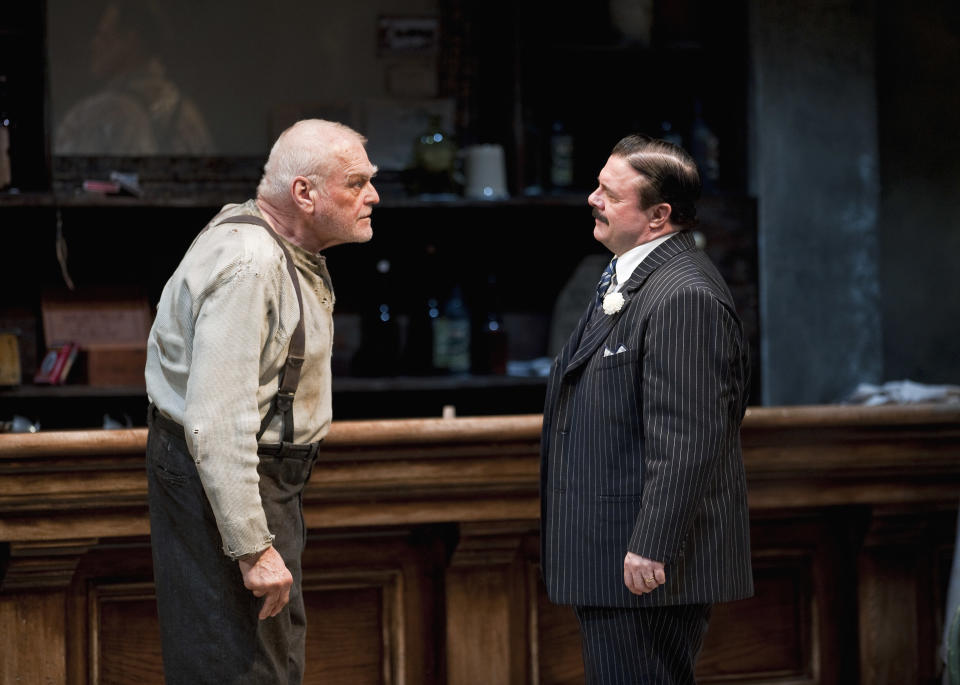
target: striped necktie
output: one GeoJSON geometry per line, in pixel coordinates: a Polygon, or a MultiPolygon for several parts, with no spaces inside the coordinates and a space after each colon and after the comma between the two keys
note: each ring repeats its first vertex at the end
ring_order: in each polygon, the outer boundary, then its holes
{"type": "Polygon", "coordinates": [[[617,282],[616,277],[616,267],[617,257],[614,257],[610,262],[602,274],[600,281],[597,288],[597,294],[595,304],[596,307],[600,307],[604,297],[610,287],[615,286],[617,282]]]}

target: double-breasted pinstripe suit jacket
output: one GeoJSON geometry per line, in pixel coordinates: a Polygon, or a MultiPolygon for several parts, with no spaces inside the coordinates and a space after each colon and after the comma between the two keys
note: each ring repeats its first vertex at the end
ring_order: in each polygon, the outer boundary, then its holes
{"type": "Polygon", "coordinates": [[[617,314],[591,313],[592,303],[554,363],[547,389],[541,447],[541,564],[549,596],[556,603],[587,606],[634,607],[729,601],[753,594],[746,489],[739,430],[746,406],[749,373],[748,352],[729,290],[718,271],[685,231],[662,243],[640,263],[621,291],[626,302],[617,314]],[[632,595],[623,582],[623,563],[627,550],[665,564],[666,583],[647,595],[632,595]]]}

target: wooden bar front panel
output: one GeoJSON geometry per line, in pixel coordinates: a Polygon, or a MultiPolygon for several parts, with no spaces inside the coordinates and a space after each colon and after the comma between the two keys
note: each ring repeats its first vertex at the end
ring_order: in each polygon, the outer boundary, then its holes
{"type": "MultiPolygon", "coordinates": [[[[583,682],[578,629],[571,609],[549,603],[538,573],[538,416],[473,419],[343,423],[335,425],[304,501],[310,532],[304,563],[304,589],[309,618],[307,683],[463,684],[482,683],[570,684],[583,682]]],[[[954,541],[960,486],[960,411],[936,407],[884,410],[828,407],[787,410],[752,409],[742,429],[750,492],[756,597],[715,607],[697,675],[703,683],[937,683],[937,650],[954,541]]],[[[163,683],[142,463],[144,432],[135,430],[0,437],[0,683],[163,683]]]]}

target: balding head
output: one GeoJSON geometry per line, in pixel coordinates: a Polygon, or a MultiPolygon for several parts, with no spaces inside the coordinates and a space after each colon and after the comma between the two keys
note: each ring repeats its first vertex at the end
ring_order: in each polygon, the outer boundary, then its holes
{"type": "Polygon", "coordinates": [[[264,173],[257,190],[257,196],[278,207],[284,207],[291,203],[290,191],[293,181],[299,176],[311,178],[321,189],[327,176],[342,158],[344,151],[354,144],[364,144],[366,139],[348,126],[335,122],[317,119],[300,120],[284,131],[274,144],[264,168],[264,173]]]}

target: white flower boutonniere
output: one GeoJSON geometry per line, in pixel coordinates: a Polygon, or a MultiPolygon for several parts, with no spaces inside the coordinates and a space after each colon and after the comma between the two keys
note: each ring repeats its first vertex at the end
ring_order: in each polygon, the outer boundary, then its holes
{"type": "Polygon", "coordinates": [[[626,300],[620,292],[613,292],[605,295],[602,302],[602,307],[605,314],[612,315],[620,311],[624,305],[626,300]]]}

